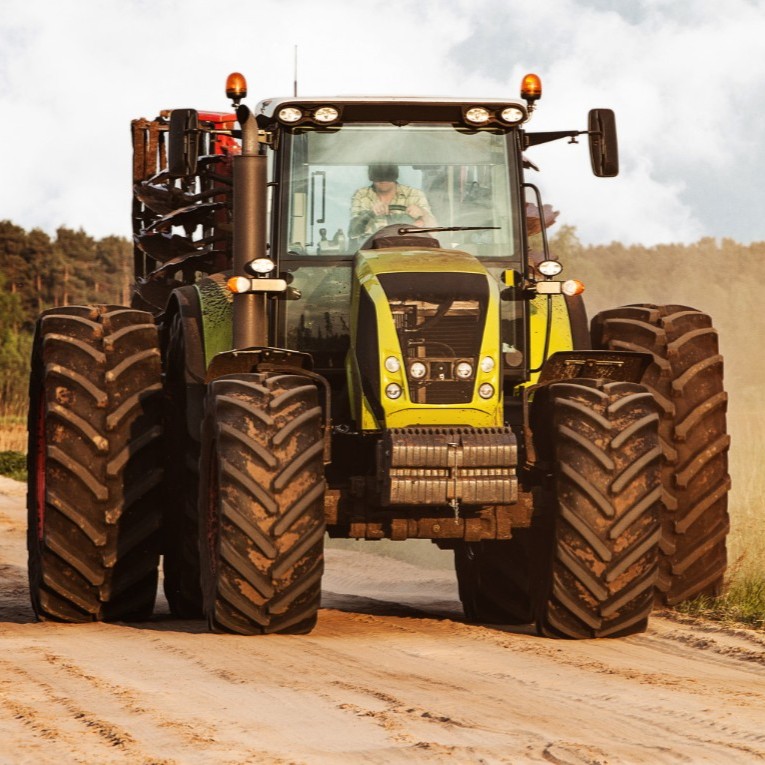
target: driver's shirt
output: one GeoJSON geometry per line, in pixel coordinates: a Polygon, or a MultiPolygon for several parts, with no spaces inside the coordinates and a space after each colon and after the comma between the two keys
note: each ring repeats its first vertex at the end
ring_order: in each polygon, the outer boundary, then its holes
{"type": "Polygon", "coordinates": [[[395,195],[388,204],[403,207],[404,210],[399,211],[393,210],[390,215],[374,215],[372,211],[373,204],[379,200],[372,185],[359,189],[354,193],[351,204],[352,237],[365,237],[374,233],[381,228],[389,224],[401,221],[401,216],[396,219],[391,217],[405,215],[405,209],[414,204],[427,213],[432,214],[430,206],[425,195],[421,190],[402,184],[397,184],[395,195]],[[357,224],[352,223],[358,219],[357,224]]]}

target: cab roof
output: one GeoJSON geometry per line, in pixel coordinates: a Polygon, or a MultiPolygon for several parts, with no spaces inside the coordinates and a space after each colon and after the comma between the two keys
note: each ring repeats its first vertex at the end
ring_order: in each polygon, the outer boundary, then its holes
{"type": "Polygon", "coordinates": [[[499,114],[504,108],[515,107],[524,114],[523,123],[528,119],[528,109],[526,103],[519,99],[453,98],[441,97],[387,96],[329,96],[325,97],[278,97],[259,101],[255,111],[259,122],[276,123],[279,111],[286,107],[294,107],[309,111],[324,106],[334,106],[340,112],[339,123],[360,123],[385,122],[405,124],[411,122],[464,123],[466,111],[474,107],[483,107],[493,114],[499,114]]]}

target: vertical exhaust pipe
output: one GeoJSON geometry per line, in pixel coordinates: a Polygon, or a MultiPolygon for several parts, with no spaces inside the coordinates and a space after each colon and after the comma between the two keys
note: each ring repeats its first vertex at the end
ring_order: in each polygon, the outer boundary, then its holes
{"type": "MultiPolygon", "coordinates": [[[[233,158],[233,177],[234,181],[233,198],[233,266],[235,275],[245,275],[244,265],[258,258],[267,257],[266,247],[267,205],[267,156],[259,153],[258,127],[254,117],[246,106],[240,106],[236,112],[243,132],[242,154],[233,158]]],[[[267,306],[265,294],[243,293],[233,295],[233,349],[268,346],[267,306]]]]}

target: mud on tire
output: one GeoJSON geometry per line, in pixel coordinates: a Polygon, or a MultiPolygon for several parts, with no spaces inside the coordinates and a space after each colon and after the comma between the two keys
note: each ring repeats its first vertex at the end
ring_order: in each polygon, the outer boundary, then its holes
{"type": "Polygon", "coordinates": [[[632,350],[650,353],[653,360],[642,381],[653,393],[661,408],[660,432],[665,459],[663,472],[664,504],[659,576],[656,593],[657,604],[670,606],[700,595],[720,595],[727,562],[726,539],[729,528],[727,501],[730,483],[727,467],[727,454],[730,442],[726,427],[727,396],[723,388],[723,360],[719,353],[717,334],[708,315],[687,306],[633,305],[602,312],[592,319],[593,347],[617,350],[632,350]]]}
{"type": "Polygon", "coordinates": [[[660,463],[661,459],[657,407],[650,392],[640,384],[579,380],[551,385],[548,391],[549,401],[542,404],[549,413],[556,492],[551,544],[552,557],[537,616],[538,631],[546,636],[574,638],[616,637],[645,630],[651,609],[658,562],[657,555],[661,530],[659,520],[661,493],[660,463]]]}
{"type": "Polygon", "coordinates": [[[221,378],[210,384],[206,401],[200,468],[200,543],[204,608],[212,630],[248,634],[309,632],[315,625],[323,570],[324,503],[323,444],[321,434],[322,415],[315,386],[298,375],[241,374],[221,378]]]}
{"type": "Polygon", "coordinates": [[[30,387],[28,462],[28,538],[30,595],[37,618],[74,622],[147,618],[152,612],[156,592],[159,545],[162,444],[160,357],[155,324],[148,313],[114,306],[78,306],[47,310],[38,321],[34,343],[30,387]]]}

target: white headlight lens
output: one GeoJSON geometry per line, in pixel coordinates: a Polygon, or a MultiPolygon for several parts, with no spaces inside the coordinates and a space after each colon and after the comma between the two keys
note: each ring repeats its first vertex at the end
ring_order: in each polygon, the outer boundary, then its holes
{"type": "Polygon", "coordinates": [[[540,273],[547,277],[557,276],[562,270],[562,266],[559,261],[551,260],[546,260],[539,263],[537,267],[540,273]]]}
{"type": "Polygon", "coordinates": [[[455,372],[457,377],[461,379],[468,379],[472,376],[473,372],[473,368],[471,364],[467,362],[461,362],[457,364],[455,372]]]}
{"type": "Polygon", "coordinates": [[[399,398],[401,396],[402,390],[398,384],[394,383],[389,383],[385,390],[387,397],[394,400],[399,398]]]}
{"type": "Polygon", "coordinates": [[[303,115],[302,111],[300,109],[293,107],[283,107],[278,113],[278,117],[282,122],[289,123],[295,123],[301,119],[303,115]]]}
{"type": "Polygon", "coordinates": [[[427,367],[423,362],[415,361],[410,365],[409,370],[410,376],[414,379],[420,379],[424,378],[427,373],[427,367]]]}
{"type": "Polygon", "coordinates": [[[390,356],[385,359],[384,365],[387,371],[391,373],[397,373],[400,369],[400,363],[398,359],[394,356],[390,356]]]}
{"type": "Polygon", "coordinates": [[[248,263],[246,269],[254,273],[265,274],[271,272],[275,266],[274,262],[269,258],[258,258],[248,263]]]}
{"type": "Polygon", "coordinates": [[[479,396],[484,399],[490,399],[494,394],[494,387],[488,383],[483,383],[479,388],[479,396]]]}
{"type": "Polygon", "coordinates": [[[524,118],[524,114],[522,110],[517,107],[507,107],[501,112],[501,116],[504,121],[511,123],[515,123],[520,121],[524,118]]]}
{"type": "Polygon", "coordinates": [[[493,358],[487,356],[482,359],[480,365],[481,371],[485,373],[489,373],[493,370],[495,366],[495,362],[493,358]]]}
{"type": "Polygon", "coordinates": [[[319,122],[326,123],[333,122],[339,117],[339,113],[336,108],[329,106],[325,106],[317,109],[314,114],[315,119],[319,122]]]}
{"type": "Polygon", "coordinates": [[[483,124],[489,121],[491,115],[488,110],[482,107],[474,107],[467,110],[464,117],[470,122],[477,124],[483,124]]]}

